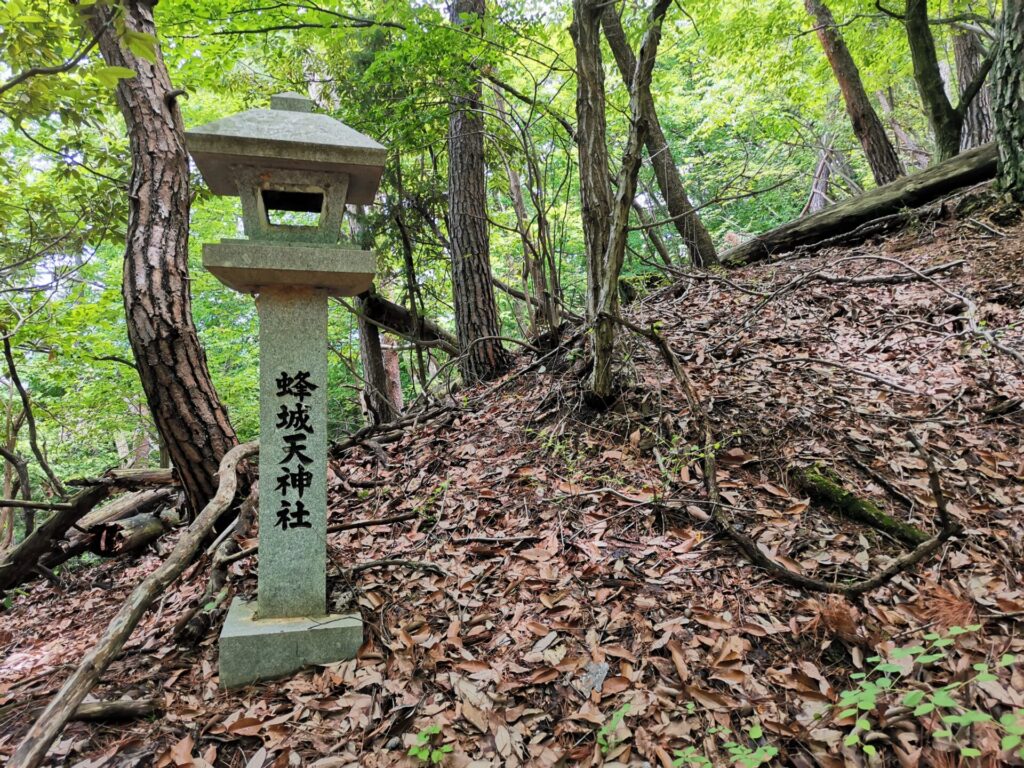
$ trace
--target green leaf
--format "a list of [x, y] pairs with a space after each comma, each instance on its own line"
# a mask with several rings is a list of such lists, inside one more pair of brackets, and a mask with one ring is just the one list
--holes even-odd
[[1013, 654], [1005, 654], [1000, 658], [999, 665], [1001, 667], [1005, 667], [1013, 665], [1016, 661], [1016, 656]]
[[870, 756], [874, 755], [876, 752], [876, 748], [872, 745], [866, 743], [863, 747], [864, 753]]
[[117, 66], [104, 66], [95, 68], [92, 73], [101, 84], [107, 87], [115, 87], [120, 79], [135, 77], [136, 71], [129, 68]]
[[860, 739], [860, 733], [855, 731], [848, 735], [844, 739], [844, 745], [849, 746], [859, 743]]
[[925, 694], [924, 691], [918, 690], [913, 690], [906, 694], [903, 699], [903, 705], [911, 707], [916, 707], [923, 699]]
[[931, 713], [935, 709], [935, 705], [930, 702], [926, 702], [916, 707], [913, 711], [913, 716], [920, 716]]
[[763, 731], [760, 725], [756, 724], [748, 730], [748, 736], [752, 739], [760, 739], [763, 735]]
[[959, 706], [958, 702], [950, 696], [950, 695], [946, 690], [940, 689], [933, 694], [932, 700], [937, 707], [951, 708]]
[[965, 757], [980, 757], [982, 753], [980, 750], [970, 747], [964, 746], [960, 748], [960, 754]]
[[1000, 750], [1010, 750], [1020, 744], [1022, 740], [1021, 736], [1016, 734], [1008, 734], [1001, 739], [1000, 746]]
[[932, 733], [933, 738], [937, 738], [946, 739], [952, 738], [952, 732], [947, 729], [936, 730], [936, 731]]
[[918, 664], [926, 664], [942, 659], [946, 655], [939, 653], [934, 654], [927, 654], [919, 656], [916, 660]]

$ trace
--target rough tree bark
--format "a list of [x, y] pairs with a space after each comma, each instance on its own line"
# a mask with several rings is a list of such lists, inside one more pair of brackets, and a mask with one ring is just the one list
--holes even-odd
[[[991, 142], [994, 138], [994, 129], [992, 113], [990, 89], [986, 84], [980, 90], [964, 111], [960, 150], [964, 151]], [[960, 95], [962, 99], [966, 87], [977, 78], [986, 53], [980, 42], [978, 35], [973, 30], [957, 30], [953, 34], [953, 49]]]
[[996, 79], [994, 91], [996, 133], [999, 152], [999, 182], [1003, 190], [1020, 203], [1024, 203], [1024, 0], [1005, 0], [996, 68]]
[[618, 175], [605, 253], [593, 333], [594, 361], [588, 393], [592, 399], [601, 402], [608, 402], [614, 392], [613, 364], [616, 320], [618, 313], [619, 277], [623, 263], [628, 233], [628, 224], [648, 125], [643, 94], [648, 93], [653, 69], [660, 38], [662, 22], [671, 0], [656, 0], [649, 14], [648, 25], [641, 43], [635, 69], [631, 81], [629, 109], [630, 123], [621, 165]]
[[581, 214], [586, 252], [587, 284], [586, 316], [589, 323], [595, 321], [599, 310], [599, 294], [603, 279], [603, 266], [609, 232], [608, 223], [611, 218], [612, 200], [607, 148], [605, 143], [606, 129], [604, 74], [600, 46], [600, 21], [604, 5], [598, 0], [573, 0], [573, 18], [570, 29], [576, 53], [576, 75], [577, 85], [576, 104], [581, 206]]
[[[642, 114], [647, 125], [646, 146], [654, 171], [655, 177], [665, 199], [667, 210], [686, 246], [692, 263], [698, 266], [711, 266], [719, 263], [712, 239], [688, 197], [664, 133], [660, 124], [649, 85], [640, 93]], [[614, 3], [608, 3], [601, 18], [603, 31], [627, 89], [632, 89], [634, 73], [636, 69], [636, 58], [628, 42]]]
[[939, 162], [960, 153], [964, 114], [976, 98], [992, 65], [993, 60], [991, 56], [985, 58], [979, 65], [974, 77], [970, 82], [961, 84], [961, 94], [958, 105], [954, 108], [947, 95], [937, 56], [935, 44], [928, 18], [927, 0], [906, 0], [905, 14], [902, 18], [906, 30], [917, 88], [936, 143]]
[[[217, 468], [224, 454], [237, 444], [236, 434], [212, 384], [192, 316], [188, 264], [189, 174], [182, 119], [168, 72], [159, 49], [152, 63], [129, 51], [114, 25], [106, 23], [114, 10], [107, 4], [96, 4], [87, 18], [107, 65], [131, 68], [137, 75], [119, 80], [117, 96], [130, 140], [132, 163], [123, 286], [128, 334], [147, 401], [160, 436], [178, 472], [191, 510], [201, 510], [217, 489]], [[156, 35], [151, 3], [128, 0], [120, 4], [124, 31]]]
[[862, 147], [877, 185], [884, 185], [904, 175], [904, 168], [866, 92], [857, 67], [830, 10], [822, 0], [805, 0], [805, 8], [815, 21], [817, 35], [837, 81], [854, 131]]
[[[460, 355], [460, 371], [465, 381], [485, 380], [499, 375], [509, 367], [510, 359], [500, 340], [500, 325], [492, 282], [486, 206], [486, 183], [484, 157], [484, 123], [481, 105], [482, 89], [479, 79], [475, 76], [469, 89], [453, 97], [450, 105], [448, 182], [449, 202], [448, 228], [451, 245], [453, 296]], [[465, 25], [484, 18], [485, 0], [451, 0], [450, 13], [452, 24]]]

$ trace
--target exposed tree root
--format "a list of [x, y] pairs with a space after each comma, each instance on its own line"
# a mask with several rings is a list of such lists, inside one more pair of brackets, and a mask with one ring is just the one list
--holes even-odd
[[843, 487], [841, 480], [836, 474], [820, 466], [794, 470], [792, 474], [798, 485], [814, 502], [830, 509], [842, 516], [882, 531], [911, 546], [916, 546], [930, 539], [928, 534], [917, 527], [899, 520], [889, 515], [871, 500], [857, 496]]
[[[149, 607], [181, 574], [194, 558], [202, 543], [213, 529], [215, 523], [233, 502], [238, 485], [237, 464], [258, 451], [258, 441], [234, 447], [222, 459], [218, 473], [218, 490], [177, 543], [165, 562], [138, 585], [115, 616], [93, 648], [88, 652], [66, 682], [33, 724], [8, 763], [11, 768], [34, 768], [42, 762], [51, 744], [122, 648]], [[99, 487], [85, 492], [106, 494], [106, 488]]]
[[652, 328], [645, 329], [617, 316], [608, 316], [612, 321], [653, 342], [672, 371], [686, 398], [692, 414], [700, 424], [703, 432], [704, 446], [702, 461], [705, 487], [707, 491], [712, 519], [725, 534], [736, 543], [751, 562], [767, 571], [777, 580], [805, 589], [854, 597], [876, 589], [938, 550], [948, 540], [961, 532], [961, 527], [949, 516], [938, 472], [931, 455], [912, 432], [907, 435], [926, 461], [933, 496], [936, 504], [939, 532], [892, 562], [872, 577], [856, 582], [829, 582], [789, 570], [762, 551], [755, 540], [736, 529], [726, 514], [717, 484], [716, 443], [707, 412], [700, 401], [686, 373], [666, 340]]

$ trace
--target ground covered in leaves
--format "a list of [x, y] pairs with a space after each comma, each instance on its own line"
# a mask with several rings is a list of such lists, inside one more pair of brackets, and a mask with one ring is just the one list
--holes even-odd
[[[171, 627], [204, 589], [209, 562], [199, 563], [149, 614], [94, 696], [160, 697], [167, 712], [146, 721], [69, 725], [51, 755], [52, 763], [73, 765], [380, 766], [424, 764], [407, 753], [420, 737], [450, 766], [732, 764], [743, 748], [779, 764], [799, 766], [1021, 764], [999, 744], [1024, 700], [1024, 668], [1011, 658], [1024, 652], [1024, 550], [1024, 226], [963, 205], [959, 213], [924, 221], [887, 240], [713, 275], [687, 275], [623, 310], [636, 324], [655, 324], [676, 351], [708, 412], [718, 441], [718, 481], [730, 520], [786, 568], [834, 581], [864, 579], [907, 550], [904, 544], [813, 501], [794, 478], [802, 467], [828, 468], [847, 489], [932, 534], [936, 507], [924, 459], [907, 438], [911, 429], [935, 458], [950, 510], [964, 531], [921, 565], [857, 601], [793, 589], [750, 565], [710, 518], [701, 471], [702, 436], [670, 371], [646, 339], [622, 337], [624, 393], [602, 414], [587, 409], [579, 382], [583, 348], [523, 357], [506, 379], [457, 394], [445, 409], [398, 432], [380, 432], [347, 451], [331, 464], [332, 523], [416, 513], [408, 522], [336, 533], [330, 539], [332, 606], [361, 613], [367, 637], [358, 659], [227, 694], [217, 687], [216, 626], [196, 645], [171, 642]], [[40, 581], [16, 598], [0, 633], [0, 755], [9, 755], [36, 713], [159, 555], [67, 572], [61, 589]], [[233, 564], [231, 587], [238, 594], [255, 593], [254, 557]], [[859, 691], [860, 714], [839, 716], [842, 691]], [[894, 648], [940, 647], [916, 665]], [[351, 566], [372, 560], [405, 561], [352, 572]]]

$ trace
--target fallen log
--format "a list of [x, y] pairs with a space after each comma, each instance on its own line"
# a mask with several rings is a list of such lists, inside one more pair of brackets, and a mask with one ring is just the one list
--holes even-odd
[[889, 515], [871, 500], [857, 496], [843, 487], [840, 478], [833, 473], [820, 467], [812, 467], [793, 471], [793, 476], [797, 484], [814, 502], [832, 510], [843, 517], [869, 526], [886, 533], [909, 546], [914, 547], [928, 540], [931, 536], [919, 528]]
[[[827, 241], [834, 242], [836, 237], [849, 233], [877, 219], [894, 215], [905, 209], [921, 206], [959, 189], [994, 178], [996, 172], [997, 152], [994, 142], [963, 153], [917, 173], [835, 204], [815, 214], [795, 220], [760, 235], [722, 254], [720, 261], [729, 268], [771, 259], [775, 255], [788, 252], [803, 246], [811, 246]], [[862, 235], [867, 238], [873, 230], [866, 228]]]
[[63, 541], [53, 542], [50, 549], [40, 560], [40, 565], [52, 569], [79, 555], [88, 552], [107, 557], [117, 554], [122, 554], [143, 548], [169, 528], [180, 524], [180, 517], [172, 509], [161, 512], [158, 516], [153, 514], [156, 509], [165, 505], [174, 505], [179, 495], [179, 489], [171, 487], [127, 493], [93, 510], [82, 518]]
[[232, 448], [223, 458], [219, 467], [217, 492], [181, 537], [165, 562], [138, 585], [115, 616], [93, 648], [88, 652], [52, 700], [34, 722], [7, 764], [12, 768], [35, 768], [41, 763], [53, 741], [78, 709], [85, 697], [94, 686], [120, 651], [149, 607], [181, 574], [191, 563], [216, 522], [234, 499], [238, 485], [237, 464], [258, 451], [258, 440]]
[[155, 486], [175, 485], [179, 484], [176, 471], [172, 468], [140, 468], [138, 469], [122, 469], [110, 470], [100, 477], [71, 479], [67, 484], [73, 486], [85, 487], [99, 485], [105, 485], [125, 489], [137, 489]]
[[0, 593], [20, 583], [33, 573], [40, 560], [52, 547], [54, 542], [63, 538], [67, 531], [108, 495], [108, 488], [100, 486], [84, 490], [73, 496], [68, 503], [59, 505], [51, 516], [21, 543], [7, 554], [5, 558], [0, 564]]

